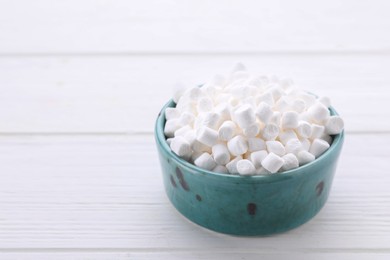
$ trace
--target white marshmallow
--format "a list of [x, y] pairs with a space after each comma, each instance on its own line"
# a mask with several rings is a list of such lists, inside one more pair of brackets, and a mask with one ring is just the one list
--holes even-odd
[[309, 151], [311, 144], [310, 140], [305, 138], [300, 138], [302, 139], [299, 139], [302, 145], [302, 149], [306, 151]]
[[258, 135], [260, 131], [260, 125], [259, 123], [255, 123], [243, 129], [243, 134], [247, 137], [254, 137]]
[[237, 166], [237, 162], [243, 159], [242, 156], [238, 156], [236, 157], [227, 164], [226, 165], [227, 170], [228, 168], [229, 173], [234, 174], [238, 174]]
[[247, 139], [248, 147], [248, 151], [253, 152], [261, 150], [265, 150], [266, 149], [265, 142], [263, 139], [259, 138], [249, 138]]
[[325, 141], [329, 144], [332, 144], [333, 139], [330, 135], [324, 134], [319, 138]]
[[284, 113], [283, 114], [281, 120], [281, 127], [284, 129], [293, 129], [298, 127], [299, 118], [299, 114], [297, 112], [293, 111], [288, 111]]
[[240, 175], [252, 175], [256, 174], [256, 169], [255, 167], [250, 160], [244, 159], [243, 160], [239, 160], [237, 163], [237, 170]]
[[300, 92], [297, 96], [305, 102], [307, 107], [310, 107], [316, 103], [316, 98], [315, 96], [311, 94], [306, 92], [300, 91]]
[[258, 167], [260, 168], [256, 168], [256, 175], [267, 175], [271, 173], [262, 167]]
[[166, 141], [169, 146], [170, 146], [171, 142], [172, 142], [173, 138], [167, 138]]
[[283, 163], [282, 169], [286, 171], [289, 170], [299, 167], [299, 162], [297, 157], [292, 153], [289, 153], [285, 155], [281, 158], [284, 160], [284, 165]]
[[310, 138], [313, 140], [320, 137], [324, 134], [325, 128], [323, 125], [312, 124], [311, 126], [312, 132]]
[[292, 130], [285, 130], [287, 131], [280, 132], [279, 136], [278, 137], [280, 141], [283, 145], [286, 145], [288, 141], [293, 139], [297, 139], [297, 137], [296, 133]]
[[211, 153], [212, 151], [211, 152], [211, 147], [206, 145], [202, 143], [197, 140], [196, 140], [192, 143], [191, 147], [193, 151], [199, 153], [199, 152], [203, 153], [204, 152]]
[[245, 128], [255, 123], [256, 118], [255, 115], [253, 108], [250, 105], [246, 104], [245, 104], [236, 109], [234, 113], [234, 117], [236, 122], [241, 128]]
[[202, 87], [202, 89], [198, 87], [194, 87], [192, 88], [191, 88], [186, 91], [186, 95], [188, 95], [189, 99], [193, 101], [196, 101], [204, 94], [202, 93], [204, 89]]
[[237, 156], [241, 155], [247, 152], [248, 148], [247, 142], [246, 141], [244, 137], [240, 135], [237, 135], [228, 141], [227, 144], [228, 149], [232, 155]]
[[217, 164], [222, 165], [226, 165], [230, 160], [230, 154], [228, 148], [223, 144], [217, 144], [212, 147], [212, 154], [214, 159]]
[[297, 156], [299, 163], [299, 165], [303, 165], [311, 162], [315, 160], [315, 156], [312, 154], [306, 151], [302, 151], [300, 152], [299, 152]]
[[284, 90], [280, 87], [276, 85], [275, 85], [271, 87], [266, 91], [269, 92], [273, 95], [273, 100], [274, 98], [275, 102], [280, 99], [284, 94], [285, 96]]
[[268, 92], [267, 92], [265, 93], [264, 93], [256, 97], [256, 102], [260, 105], [261, 103], [265, 103], [269, 105], [269, 106], [273, 106], [275, 103], [272, 93]]
[[275, 109], [280, 112], [283, 113], [289, 110], [290, 110], [290, 104], [287, 99], [286, 97], [282, 97], [276, 102], [275, 107]]
[[262, 135], [265, 140], [272, 140], [276, 138], [278, 136], [279, 132], [279, 127], [275, 124], [271, 123], [266, 125], [265, 126], [262, 132]]
[[183, 112], [180, 116], [178, 120], [179, 125], [182, 126], [188, 125], [192, 125], [195, 119], [195, 118], [194, 114], [193, 114], [189, 112], [185, 111], [186, 112]]
[[198, 141], [208, 146], [212, 146], [217, 143], [218, 139], [218, 132], [208, 127], [204, 126], [202, 126], [202, 127], [198, 129], [196, 134], [197, 138]]
[[331, 102], [329, 97], [323, 96], [319, 98], [318, 97], [318, 101], [322, 103], [325, 107], [329, 108], [331, 106]]
[[297, 154], [301, 151], [304, 150], [301, 142], [297, 139], [291, 139], [286, 143], [285, 148], [286, 153], [290, 153]]
[[280, 157], [277, 155], [273, 153], [269, 153], [264, 159], [261, 163], [262, 167], [271, 173], [275, 173], [283, 166], [284, 162], [284, 160]]
[[178, 129], [174, 132], [174, 136], [176, 137], [178, 136], [182, 136], [184, 137], [187, 132], [192, 130], [192, 128], [188, 125], [186, 125]]
[[299, 99], [298, 100], [294, 100], [290, 106], [291, 110], [292, 110], [298, 113], [302, 113], [305, 110], [306, 106], [305, 102], [303, 100]]
[[194, 130], [192, 129], [187, 131], [186, 131], [183, 136], [191, 146], [191, 148], [193, 144], [196, 140], [196, 134]]
[[197, 109], [199, 113], [205, 113], [211, 111], [213, 108], [213, 102], [211, 98], [207, 97], [201, 97], [197, 103]]
[[319, 139], [314, 139], [310, 147], [309, 152], [315, 156], [316, 158], [318, 157], [326, 151], [330, 146], [326, 141]]
[[165, 110], [165, 116], [166, 120], [174, 119], [175, 118], [179, 118], [180, 116], [180, 111], [176, 108], [171, 107], [167, 107]]
[[203, 125], [215, 130], [220, 126], [221, 121], [221, 117], [218, 113], [212, 112], [208, 112], [204, 115], [203, 119], [202, 124]]
[[209, 153], [203, 153], [203, 154], [199, 156], [199, 157], [195, 159], [194, 164], [199, 167], [207, 170], [211, 170], [215, 168], [217, 164], [216, 163], [212, 157]]
[[317, 102], [315, 104], [308, 108], [307, 113], [308, 111], [308, 113], [314, 121], [318, 123], [323, 121], [329, 117], [330, 113], [327, 107], [322, 104], [323, 103]]
[[220, 115], [220, 121], [223, 122], [230, 119], [230, 111], [229, 106], [225, 103], [221, 103], [216, 106], [214, 110], [216, 113]]
[[251, 153], [250, 158], [250, 159], [256, 168], [257, 168], [261, 167], [261, 163], [268, 154], [269, 153], [265, 150], [259, 150], [261, 151], [256, 151]]
[[279, 156], [283, 156], [286, 153], [285, 148], [281, 142], [277, 141], [267, 141], [266, 144], [267, 149], [269, 153], [273, 153]]
[[259, 120], [264, 123], [268, 123], [271, 118], [273, 114], [273, 113], [272, 109], [270, 105], [264, 102], [261, 102], [258, 106], [256, 110], [256, 115]]
[[169, 138], [174, 136], [175, 131], [180, 128], [179, 119], [174, 118], [176, 119], [167, 120], [164, 127], [164, 132], [165, 136]]
[[223, 141], [227, 141], [231, 139], [236, 133], [237, 132], [237, 128], [236, 124], [232, 121], [226, 121], [219, 127], [218, 132], [219, 139]]
[[269, 123], [273, 123], [274, 124], [279, 125], [281, 120], [281, 115], [282, 115], [279, 111], [275, 111], [271, 117], [269, 121]]
[[296, 130], [298, 135], [301, 137], [305, 138], [309, 138], [311, 135], [312, 131], [311, 126], [308, 122], [304, 121], [299, 121], [298, 125]]
[[221, 165], [218, 165], [212, 169], [213, 172], [220, 173], [229, 173], [227, 168], [225, 166]]
[[170, 146], [173, 152], [177, 154], [178, 156], [183, 157], [189, 158], [191, 156], [192, 150], [190, 145], [185, 138], [181, 136], [176, 136], [178, 137], [173, 138], [171, 142]]
[[326, 122], [325, 127], [326, 133], [330, 135], [335, 135], [341, 133], [344, 127], [344, 122], [342, 118], [338, 116], [331, 116]]

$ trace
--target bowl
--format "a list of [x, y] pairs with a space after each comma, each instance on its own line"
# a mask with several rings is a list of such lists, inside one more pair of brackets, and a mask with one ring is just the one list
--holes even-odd
[[[227, 234], [243, 236], [251, 236], [268, 235], [287, 231], [303, 224], [315, 216], [324, 205], [328, 198], [344, 138], [344, 133], [333, 136], [333, 141], [329, 149], [314, 161], [295, 169], [270, 175], [243, 176], [218, 173], [202, 169], [182, 159], [172, 152], [164, 137], [165, 113], [166, 108], [175, 106], [174, 102], [170, 100], [163, 108], [158, 116], [155, 126], [155, 139], [161, 166], [166, 194], [173, 205], [180, 213], [190, 220], [208, 229]], [[334, 109], [330, 108], [331, 115], [338, 115]]]

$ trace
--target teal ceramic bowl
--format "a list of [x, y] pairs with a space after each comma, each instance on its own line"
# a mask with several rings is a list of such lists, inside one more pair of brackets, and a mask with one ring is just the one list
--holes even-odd
[[[324, 205], [329, 194], [343, 142], [344, 134], [342, 133], [333, 137], [333, 141], [329, 149], [317, 159], [310, 163], [293, 170], [266, 176], [245, 176], [221, 174], [201, 169], [182, 159], [172, 152], [166, 141], [163, 130], [166, 121], [164, 113], [166, 108], [176, 106], [171, 100], [161, 111], [157, 119], [155, 127], [155, 138], [162, 170], [164, 186], [168, 197], [176, 209], [190, 220], [206, 228], [223, 233], [244, 236], [267, 235], [283, 232], [299, 226], [306, 222], [316, 215]], [[331, 114], [337, 114], [331, 107]]]

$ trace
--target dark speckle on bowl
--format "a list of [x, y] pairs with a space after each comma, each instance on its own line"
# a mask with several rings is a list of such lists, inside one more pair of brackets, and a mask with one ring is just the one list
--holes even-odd
[[177, 186], [176, 181], [175, 181], [173, 176], [171, 174], [170, 179], [172, 186], [176, 188]]
[[247, 210], [249, 215], [255, 215], [256, 213], [256, 209], [257, 207], [255, 203], [248, 203], [247, 206]]
[[190, 190], [188, 185], [184, 178], [182, 171], [177, 167], [176, 170], [176, 175], [179, 180], [180, 185], [181, 185], [184, 190], [188, 191]]
[[197, 193], [196, 198], [198, 201], [202, 201], [202, 197], [198, 194]]
[[321, 195], [324, 188], [324, 183], [322, 180], [316, 187], [316, 192], [317, 196], [320, 196]]

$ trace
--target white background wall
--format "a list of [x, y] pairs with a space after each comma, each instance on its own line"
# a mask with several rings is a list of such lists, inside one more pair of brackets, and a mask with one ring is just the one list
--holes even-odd
[[[216, 257], [252, 259], [261, 252], [271, 259], [276, 255], [302, 259], [302, 253], [312, 259], [388, 258], [390, 251], [390, 221], [387, 213], [390, 206], [388, 154], [390, 141], [390, 2], [385, 0], [271, 1], [197, 1], [193, 0], [177, 1], [96, 1], [88, 0], [48, 1], [0, 0], [0, 254], [0, 258], [25, 259], [51, 258], [72, 259], [185, 259], [212, 256]], [[276, 237], [252, 239], [229, 237], [207, 232], [186, 222], [171, 207], [164, 194], [152, 135], [154, 120], [161, 107], [172, 96], [172, 86], [179, 81], [194, 84], [202, 83], [214, 74], [226, 72], [237, 61], [244, 62], [251, 71], [290, 77], [300, 86], [320, 95], [330, 96], [336, 109], [345, 118], [347, 139], [332, 193], [327, 205], [316, 219], [299, 229]], [[145, 193], [145, 182], [149, 188]]]

